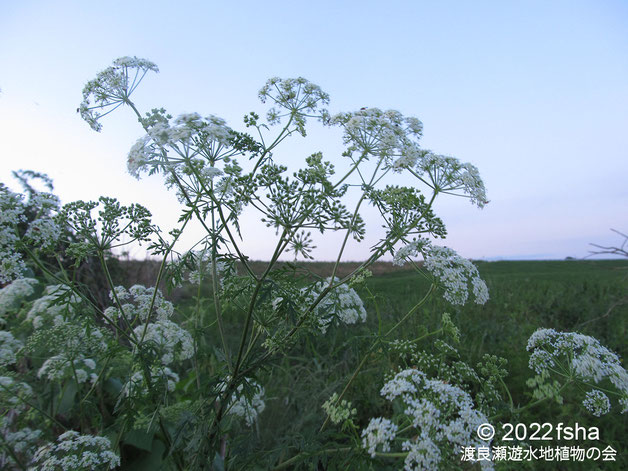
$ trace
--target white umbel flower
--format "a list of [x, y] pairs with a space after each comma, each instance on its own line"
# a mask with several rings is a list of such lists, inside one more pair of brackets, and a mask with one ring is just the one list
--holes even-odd
[[121, 303], [122, 313], [118, 305], [108, 307], [105, 311], [105, 315], [112, 319], [118, 319], [122, 314], [130, 321], [137, 318], [144, 321], [150, 318], [155, 318], [158, 320], [165, 320], [171, 317], [174, 311], [174, 307], [171, 302], [165, 300], [160, 290], [153, 287], [148, 288], [142, 285], [134, 285], [128, 290], [121, 286], [115, 287], [114, 291], [110, 292], [110, 300]]
[[[437, 379], [430, 379], [422, 371], [415, 369], [407, 369], [399, 372], [386, 382], [380, 391], [381, 395], [394, 404], [392, 410], [397, 411], [393, 419], [375, 418], [362, 433], [364, 446], [374, 458], [381, 442], [381, 451], [390, 451], [397, 431], [413, 438], [402, 442], [401, 449], [407, 452], [404, 470], [438, 469], [443, 454], [465, 447], [490, 446], [490, 442], [480, 441], [476, 433], [478, 425], [489, 421], [483, 413], [475, 409], [470, 395], [459, 387]], [[397, 437], [397, 443], [402, 438]]]
[[439, 447], [428, 437], [420, 437], [417, 442], [409, 440], [402, 443], [402, 450], [409, 452], [404, 461], [404, 471], [410, 471], [434, 470], [438, 469], [441, 457], [441, 453]]
[[135, 336], [144, 343], [153, 345], [157, 350], [162, 364], [167, 365], [175, 361], [180, 361], [188, 359], [194, 354], [194, 343], [191, 334], [173, 322], [168, 320], [160, 320], [146, 325], [140, 325], [134, 329]]
[[75, 431], [68, 431], [59, 436], [55, 443], [50, 443], [38, 449], [33, 460], [38, 466], [38, 471], [81, 471], [88, 470], [97, 471], [112, 470], [120, 465], [120, 458], [112, 449], [109, 439], [102, 437], [90, 435], [82, 435]]
[[[179, 376], [167, 367], [163, 366], [154, 366], [150, 368], [151, 387], [155, 387], [156, 385], [165, 386], [165, 390], [169, 392], [174, 391], [179, 380]], [[148, 390], [146, 378], [143, 372], [140, 371], [133, 373], [127, 382], [123, 387], [120, 394], [121, 398], [130, 397], [141, 397], [148, 393]]]
[[368, 426], [363, 430], [361, 435], [363, 439], [362, 444], [367, 451], [374, 458], [379, 447], [381, 451], [386, 452], [390, 451], [391, 447], [391, 443], [395, 438], [398, 428], [399, 427], [388, 419], [378, 417], [370, 420]]
[[[621, 365], [619, 357], [613, 352], [604, 346], [596, 338], [573, 332], [558, 332], [553, 329], [538, 329], [529, 337], [527, 349], [530, 353], [529, 366], [539, 374], [550, 373], [559, 363], [571, 374], [581, 381], [597, 383], [607, 379], [617, 388], [622, 396], [619, 401], [623, 408], [622, 413], [627, 411], [624, 406], [628, 401], [628, 373]], [[600, 397], [601, 391], [594, 391], [588, 394], [584, 404], [587, 409], [592, 410], [588, 405], [592, 407], [594, 397], [600, 399], [594, 409], [597, 413], [604, 410]]]
[[445, 289], [444, 294], [445, 299], [451, 303], [463, 305], [469, 297], [469, 286], [471, 286], [471, 290], [477, 304], [485, 304], [489, 299], [488, 289], [485, 283], [480, 277], [477, 268], [468, 260], [460, 256], [453, 250], [447, 247], [431, 246], [425, 249], [425, 267], [434, 277], [438, 279]]
[[596, 417], [600, 417], [606, 414], [610, 411], [610, 401], [607, 395], [601, 391], [597, 390], [592, 390], [587, 393], [585, 398], [583, 402], [584, 407]]
[[79, 358], [69, 359], [65, 354], [61, 354], [48, 358], [42, 365], [37, 374], [39, 378], [44, 377], [52, 381], [60, 381], [68, 379], [72, 379], [79, 383], [84, 383], [88, 381], [95, 382], [98, 376], [96, 372], [96, 364], [93, 359], [85, 358]]
[[[316, 307], [314, 311], [320, 331], [325, 333], [330, 324], [335, 320], [344, 324], [355, 324], [359, 322], [365, 322], [367, 314], [362, 301], [356, 291], [345, 284], [335, 288], [324, 297]], [[320, 293], [330, 285], [331, 278], [327, 278], [324, 282], [319, 282], [314, 285], [313, 290], [309, 297], [311, 302], [318, 297]], [[334, 278], [333, 283], [339, 282], [338, 278]]]
[[17, 361], [16, 353], [23, 347], [23, 343], [19, 340], [14, 338], [13, 333], [6, 331], [0, 331], [0, 366], [5, 366], [13, 364]]
[[30, 296], [34, 293], [34, 288], [38, 283], [37, 279], [29, 278], [22, 278], [15, 280], [0, 290], [0, 316], [4, 316], [8, 312], [17, 307], [22, 300]]
[[[247, 426], [252, 426], [259, 416], [265, 409], [265, 403], [264, 399], [265, 393], [264, 387], [254, 381], [249, 380], [248, 383], [253, 392], [249, 398], [244, 393], [245, 389], [243, 384], [239, 385], [233, 395], [226, 408], [226, 413], [240, 417], [244, 419]], [[221, 392], [225, 390], [227, 386], [227, 382], [223, 382], [218, 386]], [[230, 379], [227, 376], [227, 381]]]

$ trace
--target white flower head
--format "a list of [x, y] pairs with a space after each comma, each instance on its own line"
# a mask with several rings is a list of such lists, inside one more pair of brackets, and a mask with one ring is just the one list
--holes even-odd
[[197, 113], [183, 114], [173, 120], [163, 109], [157, 109], [150, 112], [142, 121], [148, 133], [138, 140], [131, 148], [128, 155], [127, 167], [130, 174], [139, 179], [141, 172], [155, 173], [161, 172], [165, 173], [167, 185], [176, 187], [183, 182], [188, 192], [207, 191], [211, 190], [212, 180], [223, 173], [214, 166], [216, 161], [225, 159], [235, 153], [231, 145], [234, 132], [223, 119], [212, 115], [203, 118]]
[[0, 366], [5, 366], [13, 364], [17, 361], [16, 353], [23, 347], [23, 343], [19, 340], [14, 338], [13, 334], [8, 331], [0, 331]]
[[[150, 377], [151, 389], [159, 385], [164, 391], [173, 392], [180, 379], [178, 375], [169, 368], [164, 366], [154, 366], [150, 368]], [[123, 387], [120, 394], [121, 399], [129, 397], [142, 397], [148, 394], [149, 389], [145, 375], [141, 370], [133, 373], [127, 382]]]
[[148, 60], [135, 57], [122, 57], [113, 61], [113, 65], [98, 73], [95, 79], [88, 81], [83, 90], [83, 100], [79, 106], [81, 116], [93, 130], [99, 131], [103, 128], [98, 119], [127, 101], [148, 71], [158, 72], [158, 67]]
[[[214, 267], [212, 261], [212, 255], [210, 250], [201, 250], [201, 251], [189, 253], [190, 259], [194, 266], [194, 268], [189, 272], [188, 277], [189, 282], [196, 285], [201, 284], [203, 280], [210, 279], [214, 276]], [[231, 267], [226, 261], [216, 260], [216, 274], [220, 288], [224, 287], [224, 280]]]
[[73, 380], [80, 384], [89, 381], [93, 383], [97, 378], [96, 363], [92, 359], [80, 357], [72, 359], [64, 354], [59, 354], [51, 357], [46, 360], [38, 371], [37, 376], [40, 378], [44, 377], [51, 381]]
[[[226, 408], [226, 413], [240, 417], [244, 419], [247, 426], [252, 426], [259, 416], [265, 409], [265, 403], [264, 399], [265, 393], [264, 387], [252, 380], [247, 381], [249, 386], [246, 390], [242, 383], [237, 387], [230, 400]], [[227, 387], [227, 382], [223, 382], [218, 385], [219, 391], [224, 392]], [[230, 379], [227, 376], [227, 381]]]
[[12, 448], [14, 452], [20, 455], [23, 455], [29, 459], [33, 456], [37, 442], [39, 441], [42, 434], [42, 430], [34, 430], [28, 427], [26, 427], [14, 432], [5, 431], [5, 441], [8, 446]]
[[32, 323], [35, 329], [39, 329], [63, 323], [65, 319], [73, 317], [81, 300], [68, 286], [62, 285], [48, 285], [44, 291], [44, 295], [34, 301], [27, 315], [26, 319]]
[[34, 294], [34, 288], [39, 282], [33, 278], [21, 278], [16, 280], [15, 280], [0, 290], [0, 323], [1, 321], [1, 317], [17, 307], [24, 299]]
[[279, 123], [283, 117], [290, 117], [295, 125], [298, 132], [305, 136], [305, 127], [306, 117], [317, 117], [322, 118], [327, 115], [327, 111], [319, 106], [329, 104], [329, 95], [318, 86], [301, 77], [294, 79], [282, 79], [275, 77], [268, 80], [259, 92], [259, 98], [264, 104], [268, 99], [273, 105], [267, 115], [268, 122], [272, 125]]
[[56, 222], [49, 218], [38, 218], [30, 223], [25, 235], [26, 238], [34, 245], [44, 248], [51, 248], [57, 243], [60, 233], [60, 229]]
[[417, 441], [409, 440], [402, 443], [402, 450], [409, 452], [404, 461], [404, 470], [409, 471], [434, 470], [438, 469], [441, 458], [441, 453], [440, 449], [432, 439], [428, 437], [422, 436], [417, 439]]
[[[26, 270], [26, 265], [20, 253], [12, 250], [4, 250], [0, 247], [0, 283], [7, 283], [23, 277]], [[1, 233], [0, 237], [2, 237]]]
[[391, 443], [395, 438], [398, 426], [389, 420], [381, 417], [371, 419], [367, 427], [362, 431], [361, 435], [363, 439], [362, 443], [363, 447], [367, 450], [371, 457], [375, 457], [378, 448], [385, 453], [391, 450]]
[[393, 110], [384, 111], [377, 108], [364, 108], [358, 111], [338, 114], [331, 118], [330, 124], [337, 124], [343, 127], [344, 131], [343, 141], [348, 144], [350, 150], [358, 152], [365, 157], [369, 155], [385, 160], [386, 164], [397, 170], [409, 167], [415, 164], [418, 157], [418, 141], [422, 134], [422, 123], [415, 117], [405, 117], [397, 111]]
[[431, 185], [435, 190], [452, 194], [458, 194], [462, 191], [462, 196], [468, 197], [472, 203], [481, 208], [488, 203], [485, 187], [478, 170], [475, 166], [469, 163], [461, 163], [458, 159], [454, 157], [435, 154], [429, 151], [422, 150], [420, 158], [416, 160], [415, 171], [420, 175], [425, 174], [425, 178], [431, 179]]
[[[330, 324], [335, 321], [345, 324], [355, 324], [359, 322], [365, 322], [367, 314], [362, 301], [356, 291], [345, 283], [331, 290], [319, 303], [314, 310], [314, 314], [317, 320], [318, 327], [321, 332], [325, 333]], [[331, 278], [325, 279], [327, 280], [316, 283], [308, 297], [309, 301], [313, 302], [332, 282]], [[340, 279], [334, 278], [333, 283], [336, 283]]]
[[55, 443], [50, 443], [38, 449], [34, 456], [33, 460], [41, 471], [65, 471], [94, 470], [112, 470], [120, 465], [120, 457], [113, 451], [110, 440], [104, 437], [89, 435], [82, 435], [74, 431], [68, 431], [59, 436]]
[[418, 238], [404, 246], [400, 248], [395, 252], [393, 260], [393, 265], [399, 266], [403, 266], [410, 257], [415, 257], [422, 253], [424, 249], [431, 246], [430, 240], [422, 238]]
[[587, 392], [586, 396], [583, 402], [584, 407], [596, 417], [600, 417], [606, 414], [610, 411], [610, 401], [607, 395], [600, 390], [594, 389], [594, 390]]
[[194, 343], [191, 334], [170, 320], [158, 320], [156, 322], [138, 326], [134, 329], [134, 333], [138, 340], [145, 344], [149, 344], [155, 348], [160, 358], [161, 364], [168, 365], [175, 361], [182, 361], [191, 358], [194, 353]]
[[409, 470], [438, 469], [442, 453], [450, 454], [451, 450], [467, 447], [487, 446], [487, 442], [481, 442], [476, 433], [477, 427], [488, 420], [483, 413], [475, 409], [470, 394], [459, 387], [437, 379], [430, 379], [422, 371], [411, 368], [399, 372], [382, 386], [380, 394], [389, 401], [394, 403], [395, 416], [391, 419], [380, 418], [372, 419], [369, 425], [362, 433], [364, 446], [374, 458], [378, 445], [382, 444], [381, 451], [391, 451], [393, 444], [401, 440], [396, 434], [413, 437], [402, 442], [401, 449], [407, 452], [404, 469]]
[[26, 269], [25, 263], [17, 247], [19, 239], [17, 228], [19, 224], [26, 221], [25, 212], [26, 208], [23, 200], [23, 196], [13, 192], [7, 187], [0, 182], [0, 284], [6, 284], [18, 279], [23, 278], [23, 274]]
[[[610, 381], [619, 391], [622, 396], [620, 403], [628, 397], [628, 373], [621, 365], [619, 357], [613, 352], [604, 346], [596, 338], [573, 332], [558, 332], [553, 329], [538, 329], [528, 340], [527, 349], [530, 353], [529, 367], [540, 374], [550, 374], [552, 370], [557, 370], [556, 365], [562, 365], [563, 369], [580, 381], [598, 383], [606, 379]], [[610, 402], [606, 408], [608, 397], [598, 390], [594, 390], [588, 393], [583, 405], [594, 414], [607, 413], [602, 411], [610, 409]]]
[[477, 269], [473, 263], [457, 254], [454, 250], [446, 247], [434, 246], [429, 246], [424, 249], [425, 262], [424, 267], [437, 279], [445, 289], [444, 294], [445, 299], [451, 303], [463, 305], [469, 297], [469, 286], [471, 286], [471, 291], [477, 304], [485, 304], [489, 299], [488, 289], [485, 283], [480, 277]]
[[[148, 288], [142, 285], [135, 285], [127, 290], [121, 286], [116, 287], [114, 291], [110, 293], [110, 298], [116, 305], [110, 307], [105, 310], [105, 314], [110, 318], [116, 319], [123, 314], [129, 320], [137, 318], [143, 321], [150, 319], [165, 320], [171, 317], [174, 311], [174, 307], [171, 302], [165, 300], [160, 290], [153, 287]], [[120, 303], [122, 309], [121, 313], [118, 303]]]

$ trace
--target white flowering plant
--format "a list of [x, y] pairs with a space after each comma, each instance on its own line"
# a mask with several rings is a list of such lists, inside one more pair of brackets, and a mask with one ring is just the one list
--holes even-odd
[[[419, 119], [376, 108], [333, 114], [327, 108], [331, 99], [320, 87], [304, 79], [271, 78], [258, 93], [262, 102], [271, 105], [264, 119], [255, 111], [244, 116], [244, 130], [233, 129], [220, 117], [189, 112], [174, 118], [161, 107], [143, 113], [131, 98], [141, 81], [159, 68], [146, 59], [123, 56], [85, 85], [78, 112], [93, 130], [102, 131], [104, 118], [118, 108], [127, 108], [137, 119], [143, 134], [129, 150], [126, 169], [134, 178], [160, 174], [182, 205], [176, 227], [165, 234], [151, 222], [151, 213], [139, 204], [125, 205], [111, 197], [61, 204], [47, 176], [33, 172], [15, 172], [24, 194], [0, 185], [0, 413], [1, 464], [8, 469], [285, 469], [305, 466], [368, 470], [376, 463], [411, 469], [436, 469], [458, 463], [460, 447], [482, 445], [474, 431], [480, 423], [517, 414], [559, 394], [547, 379], [556, 372], [594, 383], [582, 403], [596, 417], [612, 407], [599, 382], [607, 379], [623, 394], [618, 401], [625, 407], [625, 373], [617, 358], [593, 339], [554, 333], [531, 338], [534, 396], [528, 405], [517, 406], [506, 384], [506, 359], [488, 355], [474, 368], [456, 349], [461, 333], [449, 314], [442, 314], [436, 326], [417, 320], [438, 291], [454, 309], [471, 302], [481, 306], [490, 299], [476, 265], [434, 241], [447, 235], [444, 222], [435, 214], [434, 201], [441, 195], [459, 195], [480, 208], [489, 202], [476, 166], [419, 147], [424, 127]], [[386, 322], [380, 299], [368, 288], [369, 267], [386, 255], [417, 272], [428, 283], [417, 302], [392, 324]], [[291, 176], [279, 157], [282, 143], [292, 137], [305, 137], [312, 121], [340, 128], [345, 151], [335, 165], [314, 151]], [[118, 252], [130, 244], [145, 244], [159, 266], [151, 286], [127, 283], [113, 268]], [[366, 260], [343, 272], [341, 263], [351, 239], [359, 243], [372, 234], [362, 215], [367, 203], [376, 208], [385, 229]], [[340, 232], [342, 240], [334, 263], [323, 277], [298, 261], [312, 259], [315, 233]], [[271, 258], [260, 267], [245, 253], [246, 221], [252, 214], [276, 232], [268, 239]], [[266, 431], [271, 409], [299, 410], [310, 435], [295, 427], [279, 438]], [[382, 375], [368, 385], [378, 391], [367, 400], [355, 387], [368, 365]], [[297, 403], [295, 388], [317, 376], [317, 388], [300, 392], [308, 399], [325, 395], [316, 408]], [[316, 374], [294, 367], [293, 351], [302, 350], [318, 368]], [[181, 237], [196, 223], [204, 232], [190, 249], [181, 249]], [[181, 284], [195, 293], [183, 301], [168, 297]], [[295, 379], [289, 389], [278, 387], [279, 375]], [[399, 186], [400, 174], [413, 180], [413, 186]], [[86, 269], [102, 287], [86, 282]], [[36, 190], [34, 181], [42, 181], [47, 191]], [[325, 369], [342, 365], [335, 377]], [[280, 262], [291, 252], [295, 260]]]

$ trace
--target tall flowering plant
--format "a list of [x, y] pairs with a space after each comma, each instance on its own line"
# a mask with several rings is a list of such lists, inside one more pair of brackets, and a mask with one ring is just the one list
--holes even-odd
[[[44, 469], [147, 469], [242, 469], [253, 455], [280, 469], [297, 466], [307, 457], [344, 452], [367, 467], [370, 459], [397, 459], [405, 469], [431, 469], [456, 458], [457, 447], [478, 445], [474, 429], [497, 410], [507, 392], [502, 359], [487, 358], [477, 371], [458, 358], [450, 369], [436, 368], [436, 355], [419, 350], [419, 340], [436, 335], [458, 340], [458, 329], [444, 313], [440, 327], [411, 342], [395, 340], [394, 335], [439, 289], [450, 304], [486, 303], [489, 293], [475, 266], [435, 240], [446, 236], [445, 224], [434, 213], [434, 202], [439, 195], [458, 195], [483, 208], [488, 199], [476, 166], [421, 148], [422, 122], [394, 111], [367, 107], [354, 112], [333, 114], [328, 111], [329, 95], [304, 78], [268, 80], [259, 92], [259, 99], [270, 106], [264, 119], [252, 111], [244, 117], [244, 130], [233, 129], [220, 117], [190, 113], [173, 118], [163, 107], [142, 112], [131, 98], [142, 79], [159, 68], [148, 60], [123, 56], [85, 85], [78, 112], [94, 131], [102, 131], [103, 118], [118, 108], [126, 108], [136, 116], [143, 134], [128, 152], [128, 172], [136, 178], [159, 173], [183, 205], [177, 227], [165, 235], [152, 223], [150, 211], [137, 204], [126, 206], [110, 197], [61, 205], [54, 194], [35, 190], [28, 182], [42, 174], [18, 174], [25, 186], [25, 196], [0, 186], [0, 283], [0, 405], [3, 466], [22, 470], [34, 465]], [[274, 374], [299, 344], [313, 347], [320, 336], [366, 322], [368, 314], [360, 294], [372, 263], [389, 254], [397, 265], [409, 264], [430, 282], [423, 298], [392, 327], [383, 329], [378, 304], [371, 294], [380, 326], [354, 370], [323, 405], [318, 432], [328, 442], [278, 455], [248, 448], [247, 439], [259, 432]], [[561, 359], [572, 359], [569, 380], [599, 381], [606, 376], [625, 395], [625, 371], [604, 347], [580, 337], [544, 331], [530, 340], [531, 364], [539, 374], [536, 402], [559, 395], [556, 389], [549, 395], [546, 379]], [[308, 156], [293, 174], [275, 158], [280, 145], [293, 136], [307, 137], [307, 124], [313, 120], [342, 129], [344, 170], [341, 174], [319, 151]], [[384, 351], [393, 352], [393, 373], [382, 381], [381, 404], [371, 407], [386, 413], [361, 424], [347, 394], [368, 359]], [[144, 243], [161, 261], [153, 286], [120, 286], [110, 268], [114, 250], [131, 243]], [[283, 255], [293, 252], [295, 260], [312, 258], [312, 231], [341, 233], [343, 238], [329, 276], [317, 277], [296, 266], [277, 263]], [[339, 268], [349, 240], [363, 241], [368, 230], [361, 213], [368, 203], [378, 210], [386, 233], [371, 248], [370, 257], [342, 276]], [[271, 257], [261, 270], [256, 268], [243, 248], [243, 218], [250, 213], [276, 230]], [[99, 265], [109, 297], [99, 301], [75, 275], [87, 261]], [[195, 286], [195, 301], [184, 306], [173, 304], [159, 288], [184, 283]], [[205, 231], [190, 251], [179, 250], [180, 237], [194, 220]], [[585, 398], [584, 405], [597, 414], [608, 410], [601, 388], [597, 388]], [[456, 348], [439, 339], [440, 358], [455, 358]], [[399, 173], [414, 178], [415, 186], [392, 185]], [[602, 377], [590, 370], [596, 361], [609, 364]]]

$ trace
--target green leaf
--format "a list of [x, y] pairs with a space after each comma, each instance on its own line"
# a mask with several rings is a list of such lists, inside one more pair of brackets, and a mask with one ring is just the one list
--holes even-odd
[[213, 469], [216, 471], [224, 471], [224, 459], [217, 453], [216, 453], [215, 457], [212, 464], [213, 464]]
[[151, 452], [153, 448], [153, 443], [154, 431], [147, 431], [139, 429], [131, 430], [124, 435], [123, 441], [125, 445], [129, 445], [139, 449]]
[[122, 389], [123, 385], [121, 381], [117, 378], [108, 378], [104, 384], [104, 390], [108, 393], [115, 397], [117, 397]]
[[68, 383], [63, 390], [57, 413], [61, 415], [65, 415], [70, 412], [75, 404], [75, 399], [78, 389], [76, 383], [73, 381]]
[[138, 471], [153, 471], [163, 469], [168, 469], [163, 466], [163, 457], [166, 447], [160, 440], [155, 439], [152, 443], [151, 449], [149, 454], [134, 461], [124, 468], [129, 470]]

